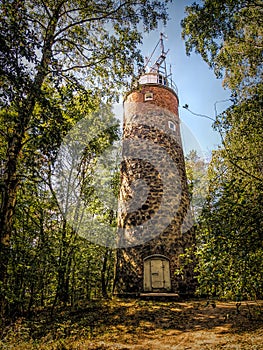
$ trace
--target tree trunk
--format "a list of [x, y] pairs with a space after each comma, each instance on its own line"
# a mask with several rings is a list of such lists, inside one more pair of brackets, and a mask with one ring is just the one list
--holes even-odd
[[13, 133], [9, 138], [8, 146], [6, 156], [7, 161], [5, 166], [2, 204], [0, 210], [0, 287], [0, 313], [2, 320], [6, 312], [7, 303], [6, 292], [8, 284], [8, 266], [10, 250], [10, 240], [12, 232], [14, 211], [16, 203], [18, 185], [19, 183], [18, 170], [19, 159], [22, 155], [23, 145], [23, 141], [26, 135], [26, 131], [30, 123], [37, 99], [40, 93], [45, 78], [48, 72], [48, 67], [50, 63], [52, 55], [52, 48], [54, 41], [54, 37], [57, 24], [59, 17], [59, 13], [63, 4], [59, 4], [49, 22], [42, 52], [42, 58], [37, 73], [27, 96], [18, 102], [17, 108], [18, 112], [17, 121]]
[[22, 136], [18, 131], [9, 142], [8, 146], [6, 167], [4, 175], [3, 198], [1, 207], [0, 226], [0, 283], [1, 287], [0, 294], [0, 309], [1, 317], [3, 318], [6, 312], [7, 304], [7, 297], [6, 292], [8, 288], [8, 264], [10, 256], [10, 241], [13, 223], [13, 217], [16, 203], [16, 199], [18, 184], [17, 169], [19, 160], [19, 156], [22, 146]]
[[106, 277], [107, 271], [107, 266], [108, 260], [109, 250], [110, 249], [106, 248], [105, 255], [104, 254], [103, 264], [101, 272], [101, 282], [102, 294], [103, 298], [107, 299], [108, 298], [107, 287], [107, 275]]

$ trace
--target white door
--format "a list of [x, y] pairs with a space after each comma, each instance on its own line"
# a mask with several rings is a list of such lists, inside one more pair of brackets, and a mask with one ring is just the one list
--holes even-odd
[[164, 270], [163, 261], [158, 259], [154, 259], [152, 260], [151, 261], [151, 283], [152, 289], [160, 289], [164, 288]]
[[153, 256], [155, 257], [150, 257], [144, 261], [144, 291], [152, 291], [163, 290], [167, 291], [171, 290], [170, 270], [169, 261], [166, 257]]

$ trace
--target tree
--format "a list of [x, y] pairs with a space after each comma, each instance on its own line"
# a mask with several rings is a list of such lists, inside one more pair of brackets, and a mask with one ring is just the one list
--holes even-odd
[[[165, 2], [151, 1], [126, 2], [104, 1], [89, 2], [83, 6], [80, 2], [60, 0], [55, 1], [23, 1], [15, 0], [1, 3], [2, 28], [1, 33], [1, 74], [3, 78], [2, 91], [4, 108], [13, 108], [16, 115], [13, 122], [12, 129], [8, 135], [8, 146], [4, 170], [6, 174], [3, 189], [2, 210], [1, 215], [2, 241], [4, 245], [8, 242], [12, 223], [12, 217], [15, 204], [15, 195], [18, 182], [16, 174], [17, 163], [23, 148], [24, 139], [29, 128], [36, 102], [40, 100], [43, 95], [42, 87], [48, 77], [54, 86], [61, 87], [62, 83], [71, 85], [74, 89], [81, 88], [88, 94], [94, 94], [95, 89], [99, 88], [105, 94], [117, 90], [128, 75], [132, 76], [134, 61], [140, 58], [137, 46], [141, 39], [141, 35], [138, 29], [139, 22], [143, 20], [144, 29], [149, 30], [156, 27], [158, 19], [166, 19]], [[44, 103], [49, 104], [46, 99]]]
[[223, 84], [231, 89], [241, 98], [253, 94], [252, 89], [256, 90], [256, 86], [262, 82], [262, 50], [263, 46], [262, 41], [263, 7], [261, 2], [256, 0], [226, 0], [222, 1], [206, 0], [201, 5], [195, 3], [191, 6], [186, 7], [187, 16], [182, 22], [182, 26], [183, 30], [182, 35], [186, 43], [186, 51], [189, 55], [193, 50], [201, 55], [204, 60], [215, 72], [217, 77], [224, 76]]
[[207, 172], [208, 162], [203, 159], [199, 156], [195, 150], [191, 150], [185, 157], [185, 162], [188, 184], [189, 191], [191, 198], [191, 204], [195, 218], [198, 220], [198, 216], [201, 214], [202, 210], [208, 191], [208, 187]]
[[[17, 0], [7, 1], [3, 0], [0, 5], [1, 26], [0, 31], [0, 59], [2, 122], [0, 132], [3, 147], [1, 151], [4, 155], [2, 165], [0, 213], [1, 250], [0, 263], [0, 281], [3, 291], [6, 285], [7, 267], [17, 193], [25, 167], [23, 167], [30, 157], [30, 150], [27, 146], [30, 137], [50, 134], [50, 119], [54, 128], [56, 118], [61, 119], [61, 107], [54, 99], [50, 99], [50, 91], [55, 91], [60, 100], [67, 99], [78, 91], [82, 93], [82, 98], [90, 103], [90, 107], [94, 109], [98, 106], [98, 98], [110, 98], [131, 78], [137, 65], [142, 61], [137, 45], [142, 39], [141, 29], [148, 31], [155, 29], [159, 20], [167, 21], [166, 5], [169, 1], [146, 0], [130, 1], [92, 1], [84, 2], [76, 0], [41, 0], [25, 1]], [[59, 144], [70, 123], [64, 120], [63, 128], [56, 128], [55, 146], [51, 137], [46, 140], [45, 148], [50, 150]], [[38, 114], [38, 106], [42, 106], [42, 115]], [[5, 302], [2, 296], [1, 300], [2, 310]]]
[[259, 117], [262, 107], [262, 5], [259, 1], [227, 0], [221, 2], [207, 0], [200, 4], [194, 4], [187, 8], [187, 16], [182, 23], [184, 37], [188, 54], [193, 50], [199, 53], [214, 71], [218, 77], [224, 76], [223, 84], [231, 89], [233, 105], [217, 118], [214, 126], [220, 133], [222, 137], [222, 145], [213, 155], [209, 170], [209, 191], [199, 224], [197, 239], [197, 253], [199, 260], [197, 271], [199, 275], [200, 293], [230, 298], [243, 298], [262, 297], [262, 258], [263, 254], [262, 237], [262, 199], [263, 195], [262, 180], [262, 138], [263, 121]]
[[[76, 230], [63, 211], [62, 204], [59, 200], [59, 188], [54, 188], [54, 184], [62, 181], [57, 177], [52, 184], [51, 177], [57, 175], [54, 168], [59, 160], [57, 149], [61, 142], [60, 138], [72, 123], [73, 121], [80, 120], [79, 127], [73, 128], [63, 140], [70, 151], [69, 136], [73, 143], [82, 141], [79, 157], [75, 163], [69, 160], [69, 168], [64, 167], [64, 172], [81, 173], [88, 186], [92, 178], [92, 171], [97, 158], [118, 136], [118, 123], [115, 119], [109, 105], [102, 106], [97, 113], [91, 113], [90, 103], [82, 98], [81, 94], [73, 96], [68, 99], [60, 100], [58, 95], [54, 91], [50, 101], [61, 106], [61, 113], [56, 117], [55, 113], [44, 120], [40, 117], [44, 114], [43, 107], [37, 103], [34, 121], [36, 125], [29, 134], [24, 150], [25, 158], [19, 169], [23, 177], [20, 182], [17, 195], [16, 213], [14, 220], [13, 232], [10, 242], [10, 255], [8, 267], [9, 278], [2, 292], [8, 304], [6, 310], [9, 315], [13, 317], [23, 311], [30, 311], [33, 307], [53, 304], [53, 308], [58, 303], [77, 302], [80, 297], [73, 285], [72, 279], [78, 285], [77, 278], [81, 278], [77, 272], [83, 264], [77, 251], [82, 250], [87, 251], [82, 246], [86, 244], [89, 248], [89, 255], [101, 256], [100, 262], [92, 262], [90, 268], [99, 281], [101, 277], [102, 261], [106, 255], [108, 264], [105, 260], [105, 286], [109, 285], [108, 280], [109, 263], [112, 265], [112, 258], [106, 248], [101, 248], [79, 239]], [[66, 191], [67, 185], [64, 180], [62, 189], [64, 198], [71, 195]], [[94, 200], [85, 192], [85, 198], [87, 205]], [[80, 215], [77, 204], [74, 214], [75, 218]], [[66, 147], [60, 146], [60, 150], [63, 155]], [[84, 196], [81, 192], [78, 201]], [[95, 286], [99, 291], [99, 284]], [[89, 293], [94, 293], [93, 288]], [[88, 278], [86, 283], [90, 282]]]
[[[199, 293], [211, 295], [223, 298], [239, 299], [256, 298], [262, 298], [263, 293], [262, 276], [263, 241], [262, 220], [262, 186], [259, 181], [251, 181], [250, 176], [245, 175], [229, 162], [224, 149], [214, 153], [209, 172], [209, 194], [199, 221], [197, 237], [197, 245], [198, 265], [197, 270], [199, 281]], [[246, 151], [244, 156], [246, 160]]]

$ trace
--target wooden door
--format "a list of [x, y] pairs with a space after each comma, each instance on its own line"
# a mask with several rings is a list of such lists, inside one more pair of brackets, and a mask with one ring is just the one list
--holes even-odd
[[160, 256], [153, 256], [145, 259], [144, 264], [144, 291], [170, 291], [171, 289], [170, 270], [169, 261], [167, 258]]
[[151, 267], [150, 265], [151, 271], [151, 285], [152, 289], [160, 289], [164, 288], [164, 270], [163, 261], [159, 259], [155, 259], [151, 260]]

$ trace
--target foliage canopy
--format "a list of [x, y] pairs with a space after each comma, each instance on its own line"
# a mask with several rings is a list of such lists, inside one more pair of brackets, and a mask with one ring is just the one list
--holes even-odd
[[232, 90], [232, 106], [222, 114], [218, 116], [214, 126], [220, 133], [222, 137], [222, 146], [214, 153], [209, 167], [208, 178], [209, 192], [199, 223], [197, 241], [199, 292], [226, 298], [247, 298], [262, 297], [263, 293], [262, 278], [263, 234], [262, 230], [263, 166], [262, 150], [263, 146], [262, 101], [263, 96], [262, 81], [262, 21], [263, 7], [261, 2], [256, 0], [227, 0], [221, 1], [205, 0], [200, 4], [195, 3], [187, 8], [187, 16], [182, 22], [183, 31], [182, 35], [186, 42], [186, 50], [189, 55], [194, 49], [213, 68], [217, 77], [224, 76], [223, 84]]

